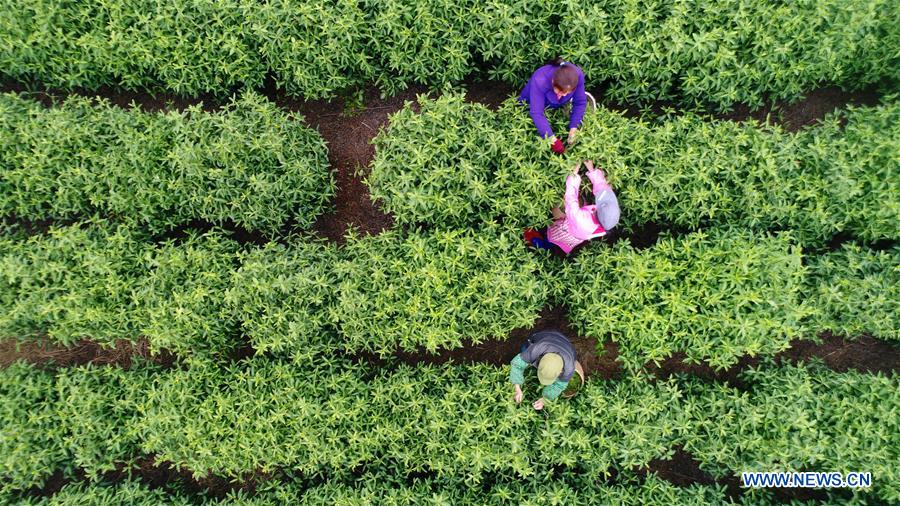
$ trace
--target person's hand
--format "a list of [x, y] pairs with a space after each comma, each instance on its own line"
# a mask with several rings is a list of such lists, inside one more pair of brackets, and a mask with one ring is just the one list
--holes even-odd
[[532, 405], [535, 410], [542, 410], [544, 406], [544, 400], [545, 399], [541, 398], [537, 400], [536, 399]]
[[584, 163], [589, 167], [587, 175], [590, 180], [593, 184], [608, 184], [605, 175], [602, 170], [594, 167], [592, 161], [589, 160]]
[[568, 135], [567, 144], [571, 146], [572, 145], [576, 142], [576, 136], [577, 128], [571, 128], [569, 131]]
[[578, 175], [580, 169], [581, 163], [578, 163], [574, 166], [573, 167], [571, 172], [576, 175]]
[[554, 137], [554, 140], [551, 145], [551, 149], [554, 153], [559, 154], [563, 154], [565, 151], [565, 147], [563, 143], [559, 139]]
[[521, 403], [521, 400], [522, 402], [524, 394], [519, 384], [515, 385], [515, 392], [514, 399], [517, 404]]
[[556, 220], [561, 219], [566, 217], [565, 213], [562, 211], [561, 206], [555, 206], [551, 211], [552, 217]]

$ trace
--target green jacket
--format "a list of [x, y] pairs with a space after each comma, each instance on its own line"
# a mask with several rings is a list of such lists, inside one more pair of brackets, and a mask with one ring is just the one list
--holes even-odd
[[[510, 381], [515, 385], [521, 385], [524, 381], [524, 370], [530, 365], [526, 361], [522, 359], [521, 354], [514, 356], [511, 362]], [[553, 383], [544, 387], [542, 393], [542, 397], [550, 401], [556, 400], [567, 388], [569, 381], [558, 380]]]

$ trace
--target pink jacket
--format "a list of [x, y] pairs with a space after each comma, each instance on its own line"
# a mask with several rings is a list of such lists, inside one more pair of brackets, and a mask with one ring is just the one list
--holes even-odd
[[[606, 231], [597, 219], [596, 212], [596, 205], [579, 206], [579, 190], [582, 179], [579, 174], [569, 174], [566, 179], [565, 204], [565, 217], [558, 220], [548, 227], [547, 239], [558, 246], [568, 255], [581, 242], [606, 235]], [[602, 171], [595, 169], [586, 173], [592, 183], [594, 195], [598, 195], [604, 190], [612, 190]]]

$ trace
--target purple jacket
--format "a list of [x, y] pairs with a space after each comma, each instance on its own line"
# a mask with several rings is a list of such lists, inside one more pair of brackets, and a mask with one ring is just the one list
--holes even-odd
[[[543, 112], [546, 107], [558, 108], [570, 102], [573, 103], [569, 124], [570, 129], [579, 127], [586, 109], [587, 101], [585, 93], [584, 75], [581, 69], [575, 66], [579, 75], [578, 84], [573, 92], [558, 100], [553, 90], [552, 81], [553, 72], [558, 67], [554, 65], [544, 65], [535, 71], [520, 95], [519, 100], [529, 103], [530, 115], [541, 137], [546, 138], [555, 134]], [[569, 62], [565, 65], [574, 65]]]

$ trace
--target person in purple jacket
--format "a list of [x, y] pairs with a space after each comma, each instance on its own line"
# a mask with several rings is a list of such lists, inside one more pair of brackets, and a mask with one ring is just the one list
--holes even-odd
[[565, 146], [554, 134], [544, 112], [546, 107], [559, 108], [568, 103], [572, 103], [569, 125], [568, 144], [574, 143], [577, 129], [582, 121], [587, 105], [587, 96], [585, 90], [584, 75], [581, 69], [573, 64], [564, 61], [561, 56], [541, 67], [534, 72], [517, 100], [529, 104], [530, 115], [541, 137], [549, 140], [552, 150], [559, 155], [565, 152]]

